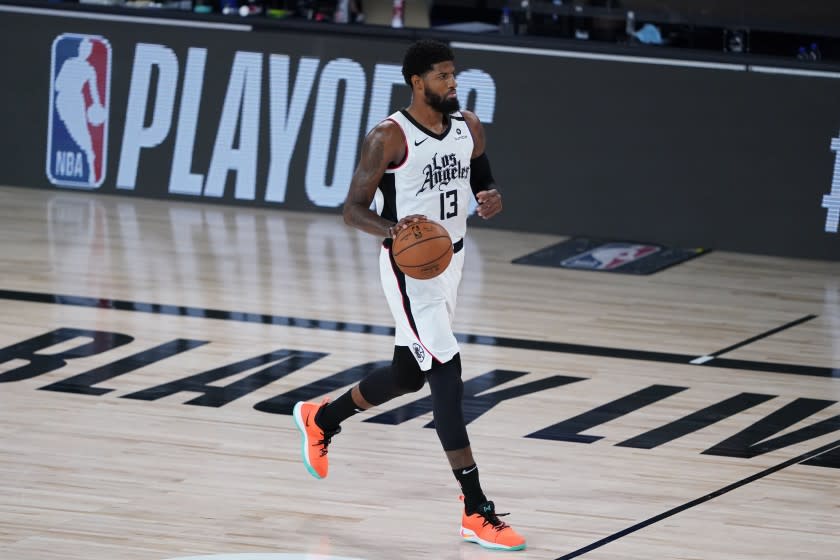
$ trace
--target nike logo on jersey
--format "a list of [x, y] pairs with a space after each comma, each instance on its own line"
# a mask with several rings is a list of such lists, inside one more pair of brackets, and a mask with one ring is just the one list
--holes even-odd
[[428, 140], [428, 137], [426, 137], [419, 141], [415, 140], [414, 143], [415, 146], [418, 146], [427, 140]]

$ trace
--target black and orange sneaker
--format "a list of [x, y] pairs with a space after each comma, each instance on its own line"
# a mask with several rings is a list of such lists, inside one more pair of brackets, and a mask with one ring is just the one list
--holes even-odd
[[486, 501], [479, 505], [476, 513], [469, 515], [464, 511], [460, 530], [462, 538], [466, 541], [476, 543], [486, 548], [501, 550], [523, 550], [526, 546], [526, 540], [511, 527], [498, 518], [509, 514], [505, 513], [497, 514], [493, 501]]
[[328, 475], [328, 448], [332, 437], [342, 431], [340, 427], [333, 431], [323, 431], [315, 421], [316, 415], [320, 409], [328, 403], [330, 399], [325, 399], [319, 404], [299, 401], [294, 407], [293, 414], [294, 420], [302, 436], [302, 454], [304, 463], [307, 469], [315, 478], [322, 479]]

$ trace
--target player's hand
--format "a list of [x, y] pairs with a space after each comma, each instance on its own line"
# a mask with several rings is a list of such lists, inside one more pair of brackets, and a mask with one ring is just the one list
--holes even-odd
[[476, 194], [476, 199], [478, 203], [477, 210], [477, 214], [484, 219], [488, 219], [496, 215], [502, 211], [502, 198], [500, 193], [495, 189], [490, 189], [492, 190], [481, 191]]
[[399, 232], [409, 227], [413, 224], [420, 222], [428, 221], [427, 217], [423, 215], [411, 215], [403, 217], [400, 221], [390, 228], [390, 232], [392, 237], [396, 237]]

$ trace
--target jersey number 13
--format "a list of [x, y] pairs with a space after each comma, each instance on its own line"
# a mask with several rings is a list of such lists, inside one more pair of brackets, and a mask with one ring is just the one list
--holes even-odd
[[440, 219], [443, 220], [457, 216], [458, 210], [457, 190], [453, 190], [440, 193]]

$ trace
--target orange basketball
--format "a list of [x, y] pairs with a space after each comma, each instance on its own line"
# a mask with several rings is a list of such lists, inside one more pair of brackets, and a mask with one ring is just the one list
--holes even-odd
[[450, 263], [453, 253], [453, 245], [448, 232], [443, 226], [436, 222], [430, 221], [414, 223], [409, 227], [399, 232], [393, 240], [392, 255], [399, 269], [406, 275], [416, 279], [428, 279], [436, 277], [443, 272]]

